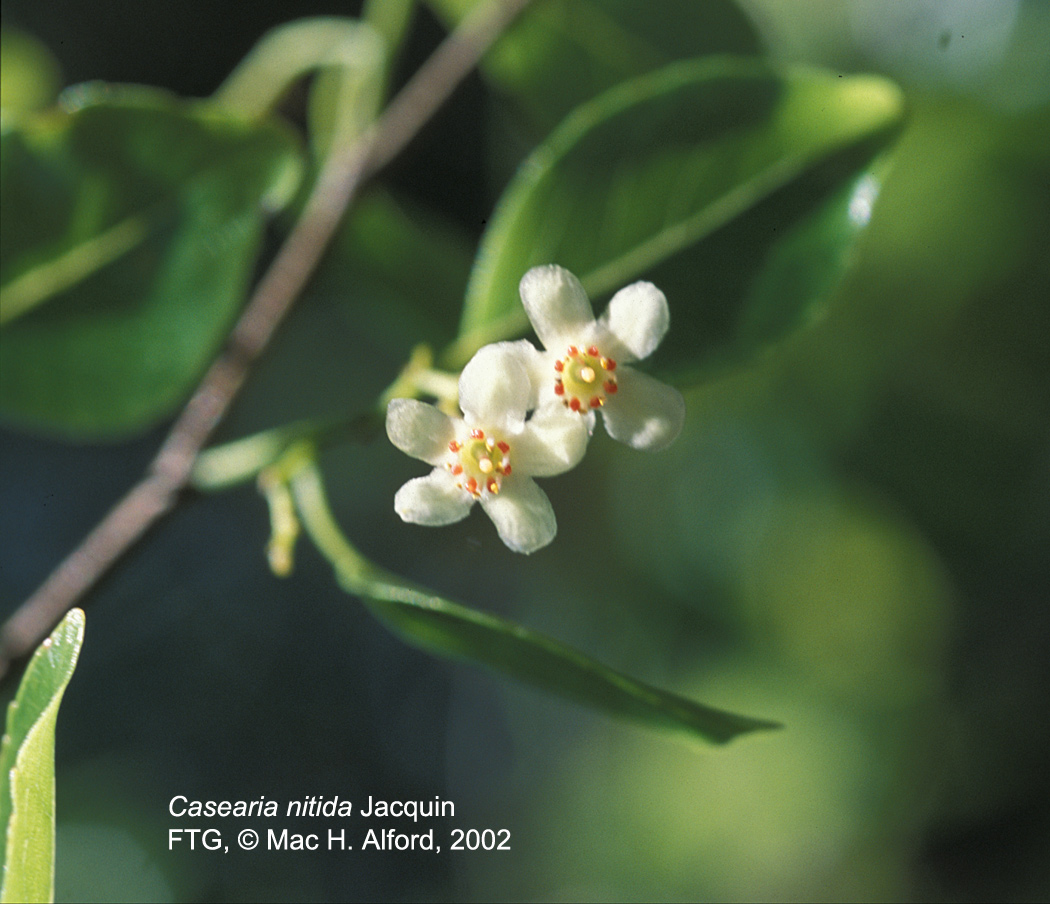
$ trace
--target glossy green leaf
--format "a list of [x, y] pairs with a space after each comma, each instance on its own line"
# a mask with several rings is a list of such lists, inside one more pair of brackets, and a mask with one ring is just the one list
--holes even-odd
[[258, 250], [265, 216], [288, 202], [300, 176], [300, 156], [293, 136], [276, 125], [246, 121], [206, 104], [181, 102], [154, 90], [87, 86], [66, 95], [73, 112], [45, 116], [4, 131], [0, 171], [3, 195], [0, 253], [0, 320], [4, 353], [0, 358], [0, 415], [25, 425], [73, 436], [108, 437], [139, 429], [170, 412], [187, 393], [218, 346], [244, 297]]
[[305, 529], [333, 566], [345, 590], [361, 597], [371, 612], [406, 640], [433, 653], [480, 665], [604, 713], [655, 729], [669, 730], [714, 743], [724, 743], [743, 733], [780, 727], [777, 723], [738, 715], [704, 705], [654, 687], [596, 662], [572, 647], [501, 618], [449, 601], [371, 564], [347, 542], [329, 510], [318, 470], [310, 464], [300, 467], [291, 479], [291, 488]]
[[0, 825], [4, 830], [1, 902], [53, 901], [55, 825], [54, 738], [59, 704], [75, 668], [83, 640], [84, 612], [74, 608], [35, 652], [24, 674], [15, 698], [8, 708], [5, 732], [0, 752]]
[[364, 598], [367, 606], [381, 620], [409, 642], [431, 652], [479, 665], [615, 717], [631, 720], [650, 728], [675, 731], [714, 743], [724, 743], [743, 733], [781, 727], [776, 723], [740, 715], [704, 705], [647, 684], [597, 662], [572, 647], [511, 622], [468, 608], [401, 583], [375, 582], [370, 589], [372, 596]]
[[[757, 35], [737, 4], [723, 0], [661, 0], [658, 7], [635, 0], [545, 0], [531, 5], [481, 62], [484, 73], [523, 107], [533, 121], [546, 132], [576, 107], [625, 80], [656, 70], [674, 61], [716, 53], [755, 54], [761, 50]], [[458, 22], [479, 0], [430, 0], [430, 5], [449, 23]]]
[[[722, 342], [753, 334], [768, 340], [776, 331], [758, 327], [777, 322], [782, 330], [806, 319], [811, 291], [829, 283], [814, 272], [798, 282], [801, 294], [784, 293], [777, 311], [749, 314], [750, 304], [768, 304], [768, 294], [751, 288], [773, 245], [793, 234], [797, 249], [809, 241], [802, 234], [807, 228], [824, 232], [823, 244], [848, 245], [858, 231], [836, 213], [822, 214], [822, 205], [831, 199], [841, 213], [844, 194], [901, 121], [902, 95], [892, 83], [876, 77], [840, 77], [806, 68], [777, 72], [755, 61], [722, 58], [677, 64], [621, 86], [579, 109], [526, 161], [504, 195], [484, 237], [468, 289], [456, 358], [467, 355], [481, 342], [526, 327], [516, 288], [521, 277], [533, 265], [558, 262], [580, 276], [592, 297], [601, 296], [645, 275], [669, 295], [674, 329], [682, 325], [683, 307], [711, 305], [724, 324], [702, 335]], [[700, 267], [699, 244], [727, 226], [758, 212], [762, 215], [733, 253]], [[707, 276], [729, 271], [737, 281], [729, 295], [707, 293]], [[843, 256], [827, 248], [807, 266], [820, 267]], [[672, 285], [659, 266], [674, 262], [681, 285]]]

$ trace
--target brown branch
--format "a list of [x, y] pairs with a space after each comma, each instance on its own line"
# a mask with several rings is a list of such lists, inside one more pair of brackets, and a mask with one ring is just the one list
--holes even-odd
[[224, 348], [181, 413], [142, 481], [132, 488], [6, 622], [0, 634], [0, 677], [7, 671], [12, 661], [31, 652], [64, 614], [174, 505], [190, 476], [196, 457], [230, 406], [256, 360], [312, 274], [347, 209], [365, 179], [394, 158], [441, 105], [530, 0], [492, 0], [476, 9], [449, 35], [388, 106], [371, 131], [343, 154], [334, 154], [322, 170], [302, 214], [253, 293]]

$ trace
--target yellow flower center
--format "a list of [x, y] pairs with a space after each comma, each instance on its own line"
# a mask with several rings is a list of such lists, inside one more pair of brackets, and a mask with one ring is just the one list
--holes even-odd
[[452, 440], [449, 444], [449, 449], [452, 454], [445, 467], [460, 480], [456, 484], [477, 499], [485, 492], [495, 495], [500, 491], [503, 477], [511, 473], [509, 444], [486, 435], [481, 429], [474, 429], [463, 442]]
[[565, 357], [557, 360], [553, 366], [556, 373], [554, 391], [566, 407], [581, 414], [604, 405], [608, 396], [616, 393], [618, 389], [617, 379], [614, 373], [617, 365], [613, 359], [603, 356], [595, 345], [583, 350], [575, 346], [570, 346]]

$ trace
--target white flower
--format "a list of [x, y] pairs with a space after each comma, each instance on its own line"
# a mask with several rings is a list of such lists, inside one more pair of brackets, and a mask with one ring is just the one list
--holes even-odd
[[509, 549], [528, 554], [550, 543], [556, 532], [556, 520], [549, 500], [531, 476], [550, 476], [572, 469], [584, 455], [589, 433], [581, 418], [568, 417], [561, 405], [544, 406], [525, 421], [532, 393], [524, 357], [538, 352], [527, 342], [492, 344], [481, 349], [463, 369], [459, 382], [459, 399], [464, 418], [449, 417], [432, 406], [410, 399], [394, 399], [388, 406], [386, 426], [389, 438], [401, 451], [435, 466], [429, 475], [409, 481], [395, 495], [395, 510], [404, 521], [433, 526], [454, 523], [466, 517], [474, 503], [479, 501]]
[[578, 278], [560, 266], [550, 265], [531, 268], [520, 281], [520, 294], [530, 321], [547, 352], [533, 354], [529, 364], [538, 393], [534, 402], [541, 406], [557, 401], [580, 416], [593, 431], [594, 411], [601, 410], [608, 435], [637, 449], [658, 450], [675, 440], [684, 423], [685, 403], [679, 391], [623, 364], [647, 357], [658, 345], [669, 327], [669, 311], [665, 295], [649, 282], [636, 282], [615, 293], [602, 317], [596, 320], [589, 300]]

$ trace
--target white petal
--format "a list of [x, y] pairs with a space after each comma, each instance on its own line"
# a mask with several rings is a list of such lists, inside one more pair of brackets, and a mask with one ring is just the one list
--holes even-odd
[[588, 421], [587, 417], [568, 410], [559, 401], [537, 410], [526, 424], [524, 432], [515, 440], [511, 450], [511, 467], [521, 475], [550, 476], [562, 473], [576, 466], [585, 454], [590, 433], [588, 427], [593, 428], [593, 417]]
[[478, 351], [462, 371], [459, 383], [459, 402], [468, 425], [495, 428], [516, 432], [521, 429], [532, 393], [532, 387], [522, 355], [517, 343], [501, 343], [486, 346]]
[[556, 379], [555, 362], [559, 360], [560, 356], [553, 352], [538, 352], [527, 360], [527, 366], [533, 390], [531, 402], [535, 403], [531, 407], [536, 409], [559, 399], [554, 390]]
[[[546, 353], [539, 351], [529, 340], [520, 340], [516, 342], [499, 343], [503, 346], [510, 346], [524, 366], [526, 370], [530, 384], [530, 392], [526, 410], [530, 411], [538, 407], [541, 382], [537, 377], [543, 372], [548, 357]], [[553, 361], [549, 365], [553, 373]]]
[[454, 438], [455, 426], [453, 420], [433, 406], [413, 399], [393, 399], [388, 406], [386, 424], [387, 434], [393, 444], [409, 455], [433, 465], [441, 464], [449, 453], [448, 444]]
[[685, 402], [678, 390], [630, 367], [617, 371], [619, 391], [606, 399], [606, 406], [602, 409], [606, 430], [611, 437], [636, 449], [655, 451], [667, 446], [677, 437], [684, 423]]
[[[626, 361], [639, 360], [648, 356], [656, 349], [669, 327], [669, 308], [664, 293], [649, 282], [637, 282], [620, 290], [614, 295], [600, 320], [600, 325], [607, 329], [628, 354], [624, 357], [622, 350], [618, 353]], [[620, 361], [616, 351], [605, 352]]]
[[474, 501], [470, 494], [457, 486], [451, 474], [440, 468], [435, 468], [429, 475], [411, 480], [402, 486], [395, 496], [394, 505], [396, 513], [405, 521], [430, 526], [442, 526], [462, 520], [469, 512]]
[[594, 322], [593, 309], [579, 280], [571, 273], [556, 264], [531, 268], [522, 278], [519, 288], [525, 310], [537, 335], [546, 348], [563, 354], [562, 344], [575, 342]]
[[501, 538], [512, 551], [529, 554], [549, 544], [556, 534], [556, 522], [554, 512], [547, 496], [531, 478], [513, 475], [504, 480], [502, 491], [496, 496], [485, 494], [481, 499], [482, 506], [494, 523]]

